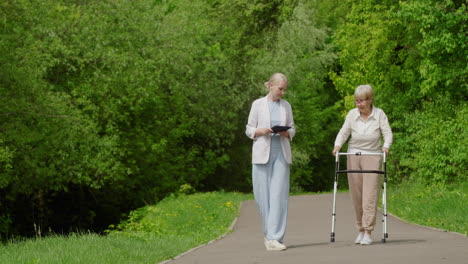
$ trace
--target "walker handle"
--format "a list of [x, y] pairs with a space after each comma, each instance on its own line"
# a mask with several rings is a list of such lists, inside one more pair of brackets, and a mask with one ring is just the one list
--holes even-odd
[[354, 156], [352, 155], [359, 156], [383, 156], [383, 162], [386, 162], [386, 154], [385, 152], [377, 153], [364, 153], [358, 152], [354, 153], [342, 152], [336, 152], [336, 161], [338, 161], [338, 157], [341, 156]]

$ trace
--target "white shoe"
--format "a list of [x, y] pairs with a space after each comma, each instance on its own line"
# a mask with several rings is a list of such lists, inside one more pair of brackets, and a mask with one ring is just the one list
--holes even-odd
[[267, 240], [265, 237], [264, 240], [264, 244], [267, 250], [268, 250], [268, 249], [270, 246], [270, 240]]
[[365, 233], [360, 243], [362, 245], [370, 245], [372, 244], [372, 240], [369, 234], [367, 233]]
[[265, 246], [268, 251], [279, 251], [287, 249], [287, 247], [283, 244], [276, 240], [265, 240]]
[[355, 241], [355, 244], [360, 244], [364, 236], [365, 232], [359, 232], [359, 233]]

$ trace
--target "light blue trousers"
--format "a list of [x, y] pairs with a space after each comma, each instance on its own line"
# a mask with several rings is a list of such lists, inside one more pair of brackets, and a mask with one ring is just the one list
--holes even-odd
[[253, 164], [252, 171], [252, 177], [254, 196], [262, 217], [264, 237], [268, 240], [277, 240], [281, 243], [283, 240], [287, 223], [289, 190], [290, 184], [289, 180], [290, 174], [289, 164], [286, 161], [283, 155], [281, 147], [277, 148], [272, 148], [270, 152], [270, 157], [268, 163], [264, 164]]

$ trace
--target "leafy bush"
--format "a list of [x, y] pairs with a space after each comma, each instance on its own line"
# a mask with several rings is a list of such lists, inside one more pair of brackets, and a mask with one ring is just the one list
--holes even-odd
[[468, 164], [468, 149], [467, 145], [461, 142], [468, 142], [468, 108], [466, 102], [456, 106], [450, 104], [447, 98], [440, 98], [433, 103], [425, 103], [422, 110], [408, 115], [405, 121], [407, 128], [405, 135], [401, 135], [402, 138], [408, 138], [407, 145], [397, 143], [394, 151], [399, 161], [399, 169], [405, 171], [405, 175], [410, 175], [410, 181], [420, 181], [428, 183], [445, 183], [452, 184], [458, 182], [464, 182], [468, 180], [466, 172], [466, 164]]

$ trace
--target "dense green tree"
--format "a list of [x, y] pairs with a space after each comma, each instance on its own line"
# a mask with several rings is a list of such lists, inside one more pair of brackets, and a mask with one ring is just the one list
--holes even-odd
[[[25, 229], [31, 229], [34, 223], [43, 229], [51, 225], [54, 216], [63, 215], [69, 207], [80, 211], [75, 222], [61, 219], [80, 228], [94, 224], [95, 210], [113, 211], [114, 221], [120, 217], [119, 210], [126, 210], [146, 202], [155, 202], [187, 182], [199, 190], [222, 188], [245, 188], [246, 165], [235, 166], [244, 162], [249, 149], [243, 142], [244, 111], [253, 89], [245, 89], [251, 82], [248, 63], [262, 46], [262, 36], [275, 30], [288, 13], [287, 2], [249, 1], [170, 1], [20, 1], [11, 0], [2, 3], [1, 47], [2, 51], [0, 75], [2, 93], [1, 124], [6, 149], [12, 149], [10, 179], [3, 187], [7, 194], [2, 212], [23, 215]], [[116, 210], [104, 208], [103, 204], [121, 208]], [[31, 200], [31, 212], [23, 207]], [[78, 204], [67, 204], [66, 199], [74, 200]]]
[[[297, 131], [297, 135], [292, 143], [294, 162], [291, 169], [292, 189], [312, 191], [330, 189], [332, 185], [333, 158], [330, 151], [333, 147], [333, 134], [338, 128], [338, 122], [340, 111], [340, 106], [334, 104], [338, 99], [337, 95], [333, 88], [327, 83], [328, 73], [335, 62], [336, 58], [333, 47], [327, 40], [326, 29], [319, 26], [320, 22], [315, 19], [316, 7], [314, 3], [303, 1], [297, 5], [291, 18], [284, 22], [276, 34], [267, 39], [267, 48], [257, 59], [254, 65], [255, 80], [267, 81], [272, 72], [283, 72], [289, 77], [289, 86], [285, 98], [292, 104]], [[262, 91], [263, 81], [256, 86]]]
[[342, 122], [342, 114], [352, 107], [352, 92], [358, 84], [371, 83], [377, 92], [376, 104], [388, 113], [395, 135], [390, 168], [397, 176], [392, 181], [408, 177], [429, 182], [452, 182], [463, 179], [467, 160], [466, 141], [466, 1], [460, 1], [288, 0], [231, 0], [159, 1], [147, 0], [59, 1], [5, 0], [0, 2], [0, 231], [2, 237], [48, 230], [101, 229], [120, 220], [122, 214], [146, 203], [152, 203], [181, 188], [203, 191], [220, 189], [250, 191], [250, 163], [251, 141], [243, 133], [252, 101], [266, 94], [263, 84], [273, 72], [283, 72], [290, 78], [286, 98], [292, 104], [298, 132], [293, 144], [294, 163], [291, 176], [293, 190], [330, 190], [332, 185], [333, 158], [330, 154], [335, 136]]
[[[335, 42], [340, 50], [339, 56], [342, 70], [334, 75], [333, 79], [337, 88], [345, 97], [346, 107], [352, 108], [352, 91], [358, 84], [369, 83], [374, 86], [376, 93], [376, 105], [383, 108], [389, 116], [395, 136], [395, 142], [391, 156], [392, 170], [397, 176], [391, 179], [398, 180], [409, 177], [413, 180], [450, 182], [464, 179], [455, 175], [463, 176], [466, 169], [466, 147], [460, 142], [466, 142], [467, 134], [465, 130], [467, 89], [466, 78], [466, 59], [467, 55], [466, 42], [466, 3], [450, 1], [372, 1], [350, 1], [353, 8], [346, 18], [346, 22], [336, 31]], [[441, 134], [441, 128], [447, 131]]]

